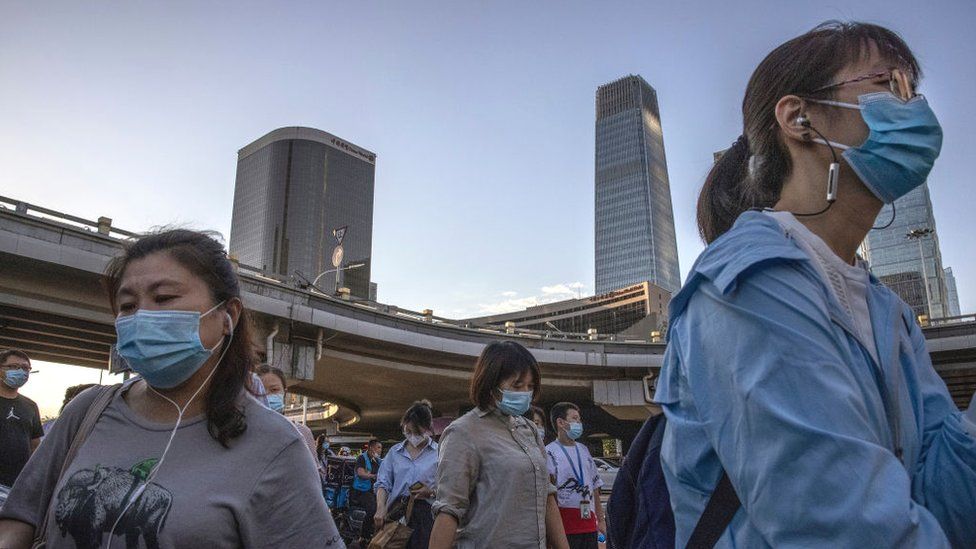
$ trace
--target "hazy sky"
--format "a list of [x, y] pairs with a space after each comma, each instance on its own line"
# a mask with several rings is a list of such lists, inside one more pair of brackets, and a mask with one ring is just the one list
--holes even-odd
[[237, 149], [275, 128], [297, 124], [323, 129], [377, 153], [372, 273], [383, 302], [457, 318], [593, 291], [593, 204], [594, 94], [597, 86], [632, 72], [641, 75], [658, 90], [683, 275], [702, 248], [695, 229], [694, 202], [715, 151], [727, 147], [741, 131], [740, 106], [746, 80], [763, 56], [780, 43], [827, 19], [860, 19], [887, 25], [901, 33], [919, 57], [927, 76], [922, 86], [946, 130], [943, 154], [929, 178], [945, 264], [954, 268], [963, 312], [976, 310], [976, 256], [973, 252], [972, 129], [976, 124], [976, 39], [976, 1], [760, 2], [284, 2], [46, 3], [0, 1], [0, 194], [89, 218], [112, 217], [117, 226], [135, 231], [172, 223], [229, 232]]

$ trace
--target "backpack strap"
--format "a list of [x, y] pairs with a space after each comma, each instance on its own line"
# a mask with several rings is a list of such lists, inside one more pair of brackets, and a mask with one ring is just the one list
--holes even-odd
[[[101, 415], [115, 397], [121, 390], [124, 385], [120, 383], [112, 386], [99, 386], [94, 389], [98, 392], [85, 414], [77, 430], [73, 436], [69, 447], [67, 451], [57, 480], [54, 485], [55, 489], [84, 443], [94, 428]], [[34, 547], [43, 546], [50, 514], [50, 503], [45, 508], [44, 515], [39, 526], [35, 531]]]
[[740, 501], [732, 485], [727, 472], [723, 469], [721, 477], [714, 491], [710, 497], [705, 509], [695, 528], [687, 545], [688, 549], [709, 549], [713, 548], [731, 522], [741, 505]]

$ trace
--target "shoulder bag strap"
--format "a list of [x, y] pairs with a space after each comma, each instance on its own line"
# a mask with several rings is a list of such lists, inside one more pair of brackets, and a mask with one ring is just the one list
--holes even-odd
[[[86, 412], [80, 425], [74, 435], [67, 451], [57, 480], [54, 485], [55, 490], [66, 472], [103, 412], [122, 388], [122, 383], [110, 386], [102, 386], [98, 387], [99, 392]], [[35, 538], [34, 547], [43, 547], [50, 513], [50, 501], [45, 508], [44, 515], [38, 528], [35, 532]]]
[[710, 549], [714, 547], [730, 523], [740, 507], [741, 503], [728, 476], [727, 472], [723, 470], [721, 477], [707, 504], [705, 509], [694, 530], [686, 548], [693, 549]]
[[416, 498], [416, 496], [412, 495], [409, 498], [406, 511], [404, 517], [404, 524], [410, 525], [409, 524], [411, 518]]

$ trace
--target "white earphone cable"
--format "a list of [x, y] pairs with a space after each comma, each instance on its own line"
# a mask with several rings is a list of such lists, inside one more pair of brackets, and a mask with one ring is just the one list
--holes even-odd
[[208, 383], [222, 362], [233, 340], [234, 335], [233, 322], [229, 314], [226, 313], [231, 328], [229, 338], [217, 362], [211, 371], [183, 407], [179, 406], [175, 401], [157, 391], [147, 383], [147, 388], [160, 397], [166, 400], [176, 408], [178, 413], [177, 419], [161, 456], [148, 475], [146, 479], [135, 491], [116, 519], [109, 533], [109, 538], [107, 549], [111, 549], [114, 533], [124, 515], [143, 493], [150, 483], [154, 480], [168, 453], [183, 419], [183, 415], [190, 405]]

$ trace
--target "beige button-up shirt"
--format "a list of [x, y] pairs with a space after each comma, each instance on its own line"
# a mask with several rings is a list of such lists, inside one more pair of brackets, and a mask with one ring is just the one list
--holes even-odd
[[444, 432], [441, 439], [437, 499], [433, 506], [433, 514], [447, 513], [455, 517], [459, 525], [456, 547], [460, 549], [493, 548], [522, 549], [546, 549], [545, 515], [548, 494], [556, 492], [549, 480], [544, 448], [534, 425], [524, 418], [507, 416], [495, 410], [489, 411], [476, 408], [455, 421]]

